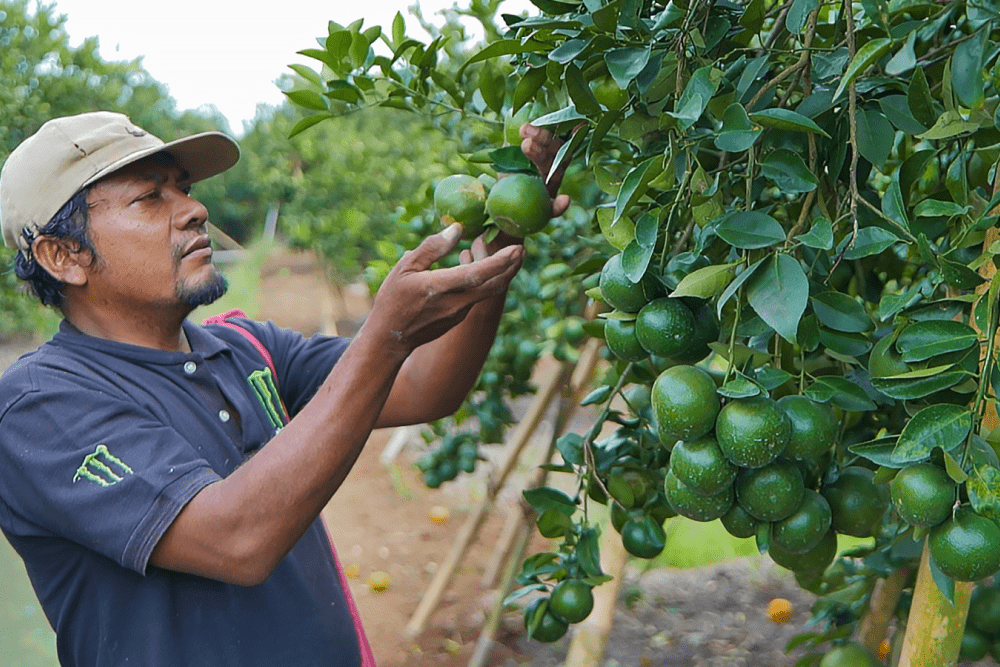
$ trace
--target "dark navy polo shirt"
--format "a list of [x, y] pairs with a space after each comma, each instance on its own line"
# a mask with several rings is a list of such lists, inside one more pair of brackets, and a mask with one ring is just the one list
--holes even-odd
[[271, 353], [278, 377], [279, 400], [264, 358], [240, 332], [218, 325], [183, 324], [193, 353], [167, 352], [85, 336], [64, 322], [53, 339], [11, 366], [0, 379], [0, 526], [21, 557], [55, 635], [62, 666], [196, 666], [361, 665], [358, 641], [323, 523], [317, 519], [265, 583], [246, 588], [147, 565], [154, 546], [183, 506], [203, 487], [230, 474], [278, 431], [282, 404], [293, 417], [315, 393], [348, 344], [346, 339], [319, 336], [308, 339], [275, 326], [239, 320]]

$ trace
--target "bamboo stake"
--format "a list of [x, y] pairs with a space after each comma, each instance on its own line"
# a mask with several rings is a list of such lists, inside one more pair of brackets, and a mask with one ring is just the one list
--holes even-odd
[[859, 633], [859, 641], [877, 654], [882, 641], [886, 638], [890, 623], [900, 597], [905, 587], [913, 568], [909, 566], [903, 566], [891, 572], [887, 578], [880, 580], [872, 594], [867, 613], [863, 619]]
[[[928, 544], [925, 539], [905, 637], [898, 664], [901, 667], [947, 667], [956, 664], [962, 636], [967, 618], [974, 583], [955, 582], [954, 606], [943, 596], [934, 582], [930, 569]], [[984, 431], [996, 428], [999, 420], [995, 407], [989, 404], [980, 425]], [[988, 290], [989, 281], [997, 271], [992, 262], [984, 262], [979, 274], [988, 280], [976, 290], [982, 294]], [[1000, 232], [994, 227], [986, 231], [983, 246], [984, 251], [1000, 238]], [[1000, 179], [994, 179], [993, 196], [1000, 192]], [[996, 214], [998, 208], [990, 212]]]
[[510, 455], [496, 478], [488, 481], [486, 493], [467, 518], [442, 566], [438, 569], [433, 580], [403, 632], [406, 637], [412, 638], [422, 633], [431, 614], [435, 609], [461, 560], [473, 541], [493, 501], [513, 468], [520, 453], [536, 429], [568, 370], [566, 364], [558, 364], [549, 369], [525, 417], [518, 426], [512, 439]]
[[507, 561], [507, 557], [511, 550], [512, 545], [516, 544], [520, 529], [523, 523], [523, 515], [518, 506], [510, 506], [508, 510], [507, 517], [497, 545], [485, 570], [481, 582], [485, 589], [493, 588], [496, 584], [502, 568]]
[[594, 607], [590, 615], [578, 625], [575, 631], [564, 663], [564, 667], [597, 667], [601, 663], [609, 635], [612, 628], [617, 601], [622, 582], [624, 569], [628, 559], [627, 554], [617, 534], [610, 526], [610, 521], [606, 521], [600, 540], [600, 546], [602, 569], [615, 578], [594, 589]]

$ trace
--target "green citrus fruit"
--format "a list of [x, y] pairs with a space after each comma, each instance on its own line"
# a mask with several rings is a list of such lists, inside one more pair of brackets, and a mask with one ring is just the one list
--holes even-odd
[[882, 667], [882, 662], [865, 646], [854, 643], [848, 643], [833, 648], [827, 652], [819, 663], [819, 667]]
[[565, 634], [568, 628], [567, 622], [555, 615], [547, 607], [532, 629], [532, 619], [537, 617], [537, 610], [544, 603], [548, 602], [548, 598], [537, 598], [527, 605], [525, 612], [525, 628], [533, 639], [546, 643], [555, 642]]
[[626, 522], [630, 517], [629, 511], [616, 502], [610, 502], [610, 518], [612, 525], [620, 535]]
[[734, 503], [734, 491], [731, 485], [726, 487], [720, 492], [714, 495], [706, 496], [699, 493], [688, 487], [675, 476], [672, 472], [668, 471], [665, 478], [664, 487], [664, 493], [671, 507], [680, 515], [699, 522], [707, 522], [721, 517], [729, 511]]
[[992, 641], [990, 636], [975, 628], [967, 625], [962, 636], [959, 653], [959, 658], [966, 661], [975, 662], [981, 660], [986, 657], [990, 649]]
[[757, 524], [756, 520], [741, 507], [738, 503], [734, 503], [728, 512], [721, 517], [721, 522], [728, 533], [738, 538], [749, 538], [755, 536]]
[[741, 470], [735, 482], [737, 502], [753, 517], [762, 521], [779, 521], [791, 515], [801, 504], [805, 491], [801, 472], [795, 464], [784, 461], [777, 461], [761, 468]]
[[789, 418], [792, 428], [790, 441], [783, 455], [787, 458], [802, 460], [814, 458], [830, 451], [837, 438], [838, 432], [838, 424], [833, 409], [828, 405], [815, 402], [803, 396], [789, 395], [779, 399], [777, 403]]
[[976, 514], [969, 505], [960, 505], [953, 516], [931, 529], [928, 541], [929, 550], [941, 571], [949, 577], [958, 581], [976, 581], [992, 575], [1000, 569], [1000, 527], [992, 519]]
[[636, 322], [636, 334], [642, 347], [653, 355], [669, 357], [686, 351], [693, 339], [695, 321], [690, 309], [679, 299], [668, 297], [662, 297], [653, 300], [640, 309]]
[[604, 332], [608, 349], [619, 358], [628, 361], [641, 361], [649, 356], [639, 342], [635, 332], [635, 321], [610, 318], [605, 321]]
[[625, 523], [621, 532], [622, 543], [627, 552], [635, 556], [646, 559], [654, 558], [662, 552], [665, 546], [666, 536], [662, 526], [649, 516], [630, 517]]
[[594, 601], [590, 586], [582, 581], [574, 579], [560, 581], [551, 592], [549, 610], [569, 623], [577, 623], [585, 619], [593, 609]]
[[993, 587], [980, 587], [976, 588], [973, 594], [967, 621], [979, 630], [990, 635], [996, 635], [1000, 630], [1000, 589]]
[[931, 463], [919, 463], [906, 467], [899, 471], [890, 484], [892, 502], [899, 515], [910, 525], [929, 528], [937, 525], [950, 516], [956, 497], [956, 486], [945, 470]]
[[837, 479], [821, 488], [821, 494], [828, 500], [832, 513], [832, 526], [839, 533], [857, 537], [872, 537], [878, 532], [889, 503], [886, 487], [873, 483], [874, 471], [858, 466], [852, 466], [841, 470]]
[[455, 174], [442, 179], [435, 187], [433, 198], [436, 213], [445, 227], [456, 221], [463, 224], [463, 238], [471, 239], [481, 234], [487, 217], [485, 206], [487, 198], [487, 191], [483, 183], [473, 176], [462, 174]]
[[514, 173], [499, 180], [490, 190], [486, 200], [486, 210], [493, 222], [502, 230], [514, 236], [522, 237], [538, 232], [548, 224], [552, 213], [552, 203], [546, 187], [540, 178], [526, 174]]
[[509, 145], [515, 146], [519, 146], [522, 141], [520, 134], [520, 127], [525, 124], [530, 122], [546, 113], [544, 106], [534, 102], [524, 104], [515, 113], [511, 114], [509, 109], [504, 115], [504, 138]]
[[805, 553], [816, 547], [829, 530], [831, 525], [832, 514], [828, 503], [822, 495], [810, 489], [806, 489], [802, 502], [790, 516], [771, 524], [771, 542], [778, 545], [782, 550], [795, 554]]
[[890, 335], [884, 337], [875, 343], [869, 355], [869, 372], [872, 378], [881, 378], [895, 376], [912, 370], [909, 365], [904, 362], [901, 355], [891, 346], [895, 338]]
[[672, 451], [670, 461], [670, 469], [678, 480], [694, 492], [704, 496], [715, 495], [732, 486], [738, 468], [728, 461], [722, 453], [714, 437], [707, 435], [696, 440], [677, 442]]
[[651, 402], [659, 436], [663, 443], [671, 439], [694, 440], [700, 438], [709, 432], [715, 424], [720, 407], [720, 403], [714, 381], [708, 373], [694, 366], [680, 365], [665, 369], [654, 382], [651, 395]]
[[836, 557], [838, 549], [836, 531], [829, 530], [816, 547], [802, 554], [794, 554], [786, 551], [776, 544], [770, 544], [768, 554], [776, 564], [794, 572], [808, 575], [821, 573], [827, 569]]
[[647, 274], [638, 282], [632, 282], [626, 273], [622, 265], [622, 257], [620, 253], [611, 256], [604, 264], [599, 279], [599, 286], [602, 297], [607, 304], [620, 311], [631, 313], [636, 313], [659, 294], [655, 279]]
[[630, 98], [628, 91], [620, 88], [612, 77], [607, 76], [594, 80], [589, 83], [591, 89], [597, 101], [610, 110], [619, 110], [627, 104]]
[[712, 351], [708, 344], [718, 341], [720, 333], [719, 324], [714, 309], [709, 302], [703, 299], [689, 298], [683, 298], [684, 303], [689, 307], [694, 318], [694, 327], [689, 345], [686, 350], [671, 356], [676, 361], [682, 363], [696, 363], [706, 358]]
[[792, 428], [790, 420], [776, 402], [763, 395], [729, 401], [720, 411], [716, 423], [716, 436], [719, 445], [726, 457], [736, 465], [747, 468], [758, 468], [769, 464], [784, 452], [791, 438]]

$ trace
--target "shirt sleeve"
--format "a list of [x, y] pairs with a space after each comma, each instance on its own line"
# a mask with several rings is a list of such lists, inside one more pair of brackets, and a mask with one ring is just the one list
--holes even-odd
[[350, 339], [336, 336], [316, 335], [307, 338], [289, 329], [279, 327], [272, 322], [262, 323], [249, 320], [241, 320], [241, 324], [254, 334], [271, 354], [278, 377], [277, 385], [291, 417], [297, 414], [317, 392], [350, 343]]
[[85, 377], [64, 371], [43, 370], [30, 365], [4, 378], [4, 402], [0, 412], [0, 496], [8, 511], [0, 514], [4, 529], [21, 536], [62, 537], [80, 544], [143, 574], [153, 547], [185, 504], [203, 487], [221, 478], [175, 430], [161, 423], [138, 404]]

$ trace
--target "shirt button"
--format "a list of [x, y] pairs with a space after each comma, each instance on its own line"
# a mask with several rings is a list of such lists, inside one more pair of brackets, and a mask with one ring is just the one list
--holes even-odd
[[226, 410], [220, 410], [218, 414], [221, 421], [225, 423], [229, 421], [231, 417], [230, 413]]
[[191, 361], [187, 361], [183, 366], [184, 372], [190, 375], [196, 372], [197, 366], [195, 362]]

